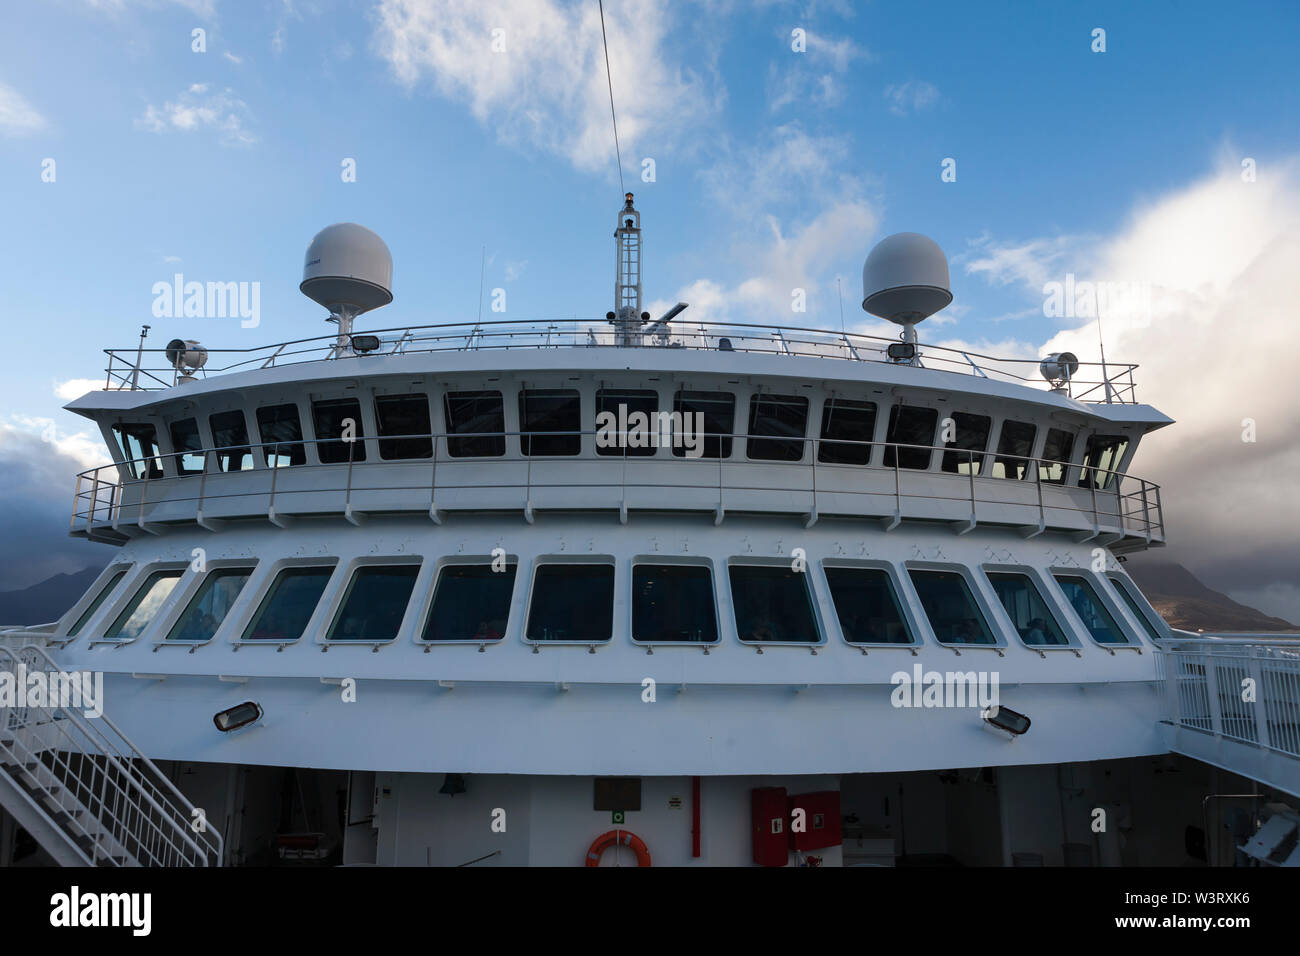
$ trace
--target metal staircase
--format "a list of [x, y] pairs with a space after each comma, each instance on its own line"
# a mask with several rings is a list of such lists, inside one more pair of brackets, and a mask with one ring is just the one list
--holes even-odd
[[50, 699], [43, 705], [34, 705], [28, 687], [70, 688], [75, 677], [62, 670], [40, 645], [7, 640], [0, 644], [0, 682], [12, 681], [17, 693], [14, 702], [0, 695], [0, 805], [62, 866], [221, 866], [223, 839], [152, 761], [140, 752], [106, 716], [88, 717], [74, 701]]

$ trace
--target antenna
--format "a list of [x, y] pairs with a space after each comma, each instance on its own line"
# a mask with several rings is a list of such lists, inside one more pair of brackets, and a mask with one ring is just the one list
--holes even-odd
[[142, 362], [143, 343], [151, 326], [145, 323], [141, 328], [137, 353], [137, 358], [132, 378], [132, 390], [138, 389], [138, 379]]
[[300, 291], [330, 311], [327, 321], [338, 323], [338, 334], [334, 356], [354, 354], [351, 343], [352, 324], [355, 317], [367, 311], [389, 304], [392, 300], [392, 258], [387, 246], [373, 231], [354, 223], [340, 223], [326, 227], [313, 238], [307, 250]]
[[1104, 348], [1104, 340], [1102, 332], [1102, 313], [1104, 309], [1104, 302], [1098, 302], [1097, 319], [1100, 353], [1105, 399], [1106, 403], [1111, 403], [1112, 399], [1112, 392], [1107, 369]]
[[903, 326], [902, 342], [888, 347], [889, 358], [901, 364], [918, 365], [916, 324], [949, 305], [952, 298], [947, 260], [941, 248], [932, 239], [917, 233], [905, 232], [888, 236], [873, 247], [863, 266], [863, 309], [872, 314]]

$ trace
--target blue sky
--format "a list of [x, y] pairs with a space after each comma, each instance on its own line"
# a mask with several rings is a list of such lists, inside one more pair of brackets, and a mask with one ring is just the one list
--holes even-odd
[[[2, 381], [6, 435], [31, 435], [82, 461], [93, 453], [80, 420], [59, 408], [81, 381], [101, 376], [103, 347], [131, 347], [141, 322], [152, 323], [151, 345], [180, 335], [219, 349], [327, 333], [320, 309], [297, 292], [303, 252], [314, 232], [334, 221], [357, 220], [383, 235], [395, 255], [394, 303], [372, 320], [383, 326], [472, 319], [478, 306], [480, 249], [487, 247], [487, 287], [507, 290], [507, 319], [602, 315], [612, 304], [612, 230], [621, 192], [613, 151], [596, 0], [414, 0], [236, 3], [231, 0], [56, 0], [11, 6], [0, 39], [0, 260], [10, 340]], [[849, 326], [877, 330], [860, 311], [860, 263], [875, 240], [904, 229], [932, 235], [949, 253], [956, 304], [921, 331], [927, 337], [1028, 356], [1065, 341], [1084, 355], [1097, 337], [1082, 321], [1044, 317], [1042, 283], [1068, 274], [1149, 283], [1206, 304], [1204, 286], [1226, 297], [1282, 238], [1293, 238], [1300, 103], [1294, 47], [1300, 15], [1295, 3], [681, 2], [607, 0], [606, 18], [627, 188], [635, 191], [646, 231], [646, 298], [657, 303], [691, 302], [689, 317], [839, 327], [838, 276]], [[235, 319], [152, 319], [152, 286], [179, 271], [189, 280], [260, 282], [261, 326], [244, 330]], [[1151, 363], [1119, 346], [1159, 348], [1150, 320], [1117, 316], [1107, 357]], [[1157, 362], [1146, 398], [1183, 421], [1199, 410]], [[1243, 375], [1229, 419], [1277, 414], [1255, 374]], [[1169, 257], [1230, 269], [1182, 280], [1165, 267]], [[1173, 440], [1151, 466], [1184, 475]], [[791, 288], [808, 290], [808, 315], [790, 315]], [[956, 182], [940, 181], [943, 159], [956, 159]], [[356, 159], [357, 182], [342, 182], [341, 162]], [[1242, 183], [1242, 160], [1256, 164], [1259, 180]], [[644, 158], [655, 160], [655, 182], [641, 181]], [[1105, 52], [1093, 52], [1095, 28], [1105, 29]], [[193, 29], [205, 30], [205, 52], [194, 52]], [[50, 158], [56, 181], [41, 181]], [[492, 52], [494, 28], [506, 49]]]

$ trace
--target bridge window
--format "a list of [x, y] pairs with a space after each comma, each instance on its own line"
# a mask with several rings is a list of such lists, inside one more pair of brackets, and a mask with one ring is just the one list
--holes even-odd
[[278, 573], [244, 632], [242, 639], [256, 641], [262, 640], [286, 643], [298, 640], [303, 634], [334, 571], [334, 565], [320, 566], [303, 566], [284, 568]]
[[448, 392], [444, 397], [444, 406], [448, 435], [448, 453], [454, 457], [497, 457], [505, 454], [503, 395], [498, 391], [468, 391], [464, 392]]
[[379, 440], [378, 447], [381, 459], [390, 460], [424, 459], [432, 457], [433, 447], [432, 437], [418, 437], [432, 434], [431, 416], [428, 398], [425, 394], [404, 394], [400, 395], [383, 395], [375, 397], [375, 410]]
[[367, 565], [356, 568], [327, 635], [327, 641], [348, 641], [387, 642], [396, 638], [414, 587], [419, 568], [417, 564]]
[[[712, 458], [726, 458], [731, 456], [734, 422], [735, 397], [732, 393], [682, 390], [676, 393], [674, 401], [674, 412], [682, 416], [679, 420], [683, 430], [689, 438], [674, 437], [673, 454], [678, 457], [686, 456]], [[702, 438], [697, 434], [701, 415], [703, 424], [704, 441], [701, 455], [696, 444]], [[688, 439], [692, 444], [691, 450], [684, 446]]]
[[159, 446], [155, 427], [151, 424], [141, 423], [126, 423], [113, 426], [113, 431], [117, 437], [128, 474], [133, 478], [161, 478], [163, 474], [161, 459], [158, 458]]
[[107, 640], [131, 641], [137, 638], [153, 620], [181, 577], [183, 569], [154, 571], [145, 581], [105, 634]]
[[[655, 454], [660, 443], [671, 439], [669, 434], [659, 435], [658, 394], [655, 390], [609, 389], [598, 389], [596, 393], [596, 412], [598, 424], [603, 416], [613, 415], [615, 424], [606, 437], [597, 436], [596, 453], [603, 456], [649, 457]], [[630, 432], [628, 439], [617, 433], [625, 426]], [[639, 421], [641, 414], [645, 416], [644, 422]]]
[[601, 563], [578, 564], [545, 563], [536, 568], [526, 633], [527, 640], [596, 643], [610, 640], [612, 633], [614, 587], [614, 566]]
[[830, 398], [824, 403], [821, 427], [818, 460], [823, 462], [862, 465], [867, 464], [871, 456], [876, 421], [877, 405], [871, 402]]
[[1066, 430], [1051, 428], [1047, 433], [1039, 467], [1039, 476], [1041, 481], [1058, 484], [1064, 484], [1073, 449], [1074, 435]]
[[736, 629], [743, 642], [818, 643], [820, 636], [807, 583], [808, 575], [794, 570], [787, 565], [775, 566], [734, 564], [729, 567], [729, 574]]
[[1094, 434], [1089, 437], [1086, 447], [1083, 462], [1084, 468], [1079, 481], [1079, 487], [1089, 487], [1091, 483], [1098, 489], [1107, 489], [1112, 485], [1128, 445], [1128, 439], [1123, 436], [1111, 436]]
[[223, 472], [231, 472], [251, 469], [254, 465], [243, 411], [237, 409], [211, 415], [209, 419], [215, 450], [214, 454], [218, 469]]
[[801, 396], [782, 396], [765, 394], [752, 396], [750, 404], [749, 435], [747, 446], [747, 458], [758, 460], [798, 461], [803, 458], [804, 440], [808, 410], [808, 399]]
[[910, 569], [909, 574], [936, 639], [942, 643], [990, 645], [997, 642], [964, 576], [956, 571]]
[[124, 565], [115, 570], [103, 587], [79, 617], [66, 634], [70, 638], [77, 636], [85, 625], [94, 615], [117, 586], [125, 575], [131, 565]]
[[1104, 604], [1090, 581], [1081, 575], [1059, 574], [1055, 577], [1071, 606], [1096, 642], [1106, 644], [1129, 644], [1127, 637]]
[[498, 571], [490, 564], [448, 564], [440, 570], [431, 606], [421, 639], [425, 641], [465, 641], [488, 642], [501, 640], [507, 629], [518, 563], [508, 562]]
[[297, 406], [291, 403], [258, 408], [256, 414], [264, 460], [268, 467], [282, 467], [305, 464], [305, 448], [302, 442], [302, 431]]
[[911, 469], [928, 469], [933, 455], [928, 447], [920, 448], [906, 447], [896, 448], [891, 445], [918, 446], [931, 446], [934, 441], [938, 410], [917, 406], [893, 405], [890, 410], [886, 439], [887, 444], [884, 454], [884, 467], [894, 467], [897, 457], [897, 467]]
[[1169, 636], [1158, 628], [1155, 621], [1162, 620], [1157, 612], [1148, 603], [1132, 583], [1118, 575], [1109, 575], [1112, 584], [1152, 642], [1163, 640]]
[[991, 585], [1024, 643], [1028, 645], [1069, 645], [1069, 640], [1048, 606], [1034, 581], [1027, 574], [1007, 572], [986, 572]]
[[636, 564], [633, 568], [632, 596], [633, 600], [632, 638], [637, 642], [673, 642], [714, 643], [718, 640], [712, 569], [702, 565], [662, 565]]
[[941, 469], [945, 472], [967, 475], [973, 473], [978, 476], [982, 462], [982, 453], [986, 450], [991, 428], [991, 417], [957, 412], [953, 412], [952, 417], [954, 428], [954, 439], [946, 443], [947, 450], [942, 457]]
[[179, 475], [203, 473], [204, 467], [204, 457], [201, 450], [202, 444], [196, 418], [188, 418], [178, 421], [172, 422], [169, 427], [170, 436], [175, 454], [172, 459], [174, 468]]
[[521, 453], [530, 456], [559, 456], [578, 455], [581, 450], [581, 430], [580, 393], [573, 389], [526, 389], [520, 391], [518, 398]]
[[199, 589], [167, 636], [167, 640], [198, 642], [210, 641], [228, 614], [254, 569], [250, 567], [244, 567], [215, 569], [208, 574]]
[[884, 569], [828, 566], [824, 570], [844, 639], [852, 644], [911, 644], [916, 642], [903, 616], [898, 598], [888, 573]]
[[998, 455], [995, 459], [992, 473], [994, 477], [1020, 480], [1025, 478], [1030, 472], [1030, 463], [1027, 459], [1031, 454], [1036, 434], [1036, 426], [1028, 423], [1007, 420], [1002, 423], [1001, 433], [998, 444]]
[[354, 398], [315, 401], [312, 405], [313, 419], [319, 459], [324, 464], [332, 463], [361, 462], [366, 460], [363, 426], [359, 401]]

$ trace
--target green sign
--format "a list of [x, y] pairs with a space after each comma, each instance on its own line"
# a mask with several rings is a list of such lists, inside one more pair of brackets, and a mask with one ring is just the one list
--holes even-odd
[[618, 825], [623, 825], [625, 822], [625, 811], [619, 810], [611, 812], [611, 823]]

